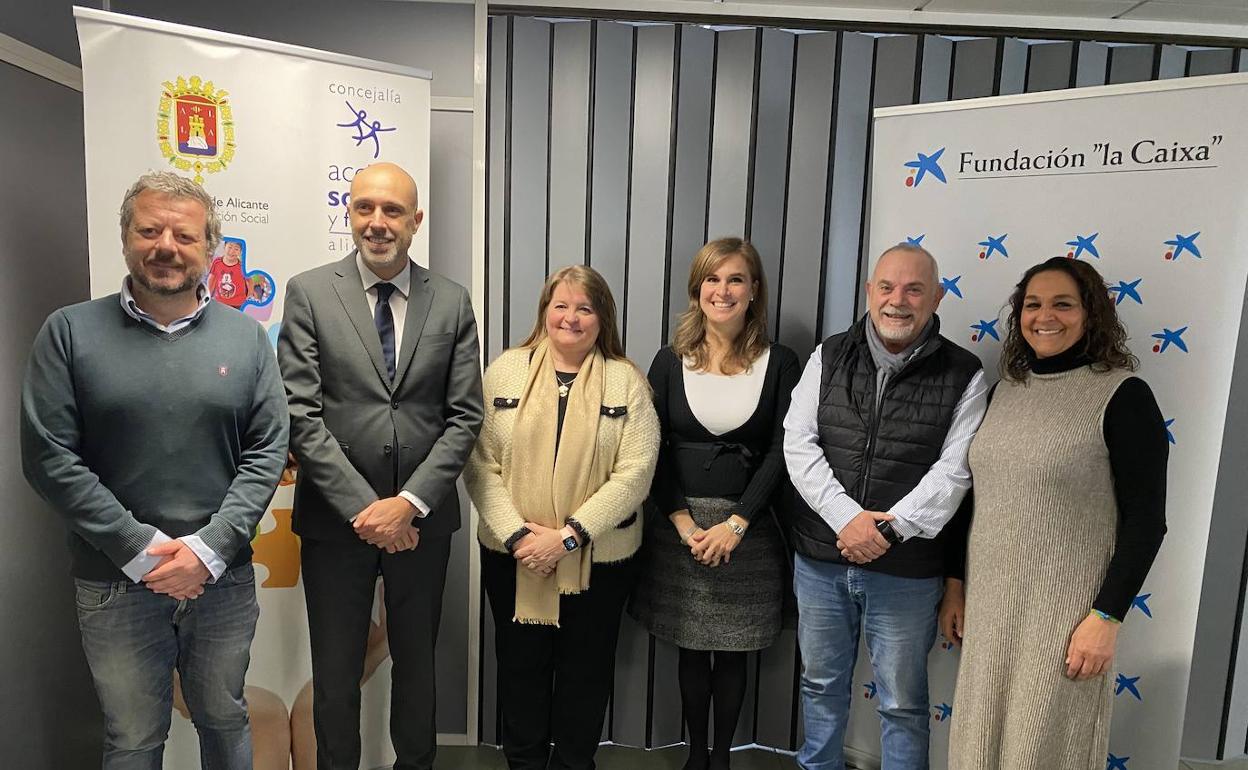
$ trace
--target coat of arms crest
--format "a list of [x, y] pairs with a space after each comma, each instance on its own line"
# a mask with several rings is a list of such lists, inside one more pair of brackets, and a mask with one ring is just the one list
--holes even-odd
[[215, 173], [224, 169], [233, 160], [235, 147], [235, 132], [231, 106], [227, 98], [229, 92], [215, 87], [211, 81], [205, 82], [198, 76], [187, 78], [179, 76], [175, 82], [165, 81], [158, 109], [157, 138], [162, 155], [177, 169], [194, 173], [194, 181], [202, 185], [205, 173]]

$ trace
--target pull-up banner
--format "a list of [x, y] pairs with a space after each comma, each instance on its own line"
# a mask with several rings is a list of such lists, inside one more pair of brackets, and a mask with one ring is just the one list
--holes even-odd
[[[286, 282], [294, 274], [347, 255], [353, 247], [346, 206], [351, 181], [357, 171], [378, 160], [398, 163], [415, 177], [426, 210], [429, 186], [430, 76], [429, 72], [307, 48], [75, 7], [83, 70], [91, 288], [93, 297], [117, 292], [125, 274], [117, 210], [125, 190], [145, 171], [167, 169], [197, 181], [216, 199], [225, 235], [212, 260], [207, 280], [214, 299], [257, 319], [276, 341]], [[296, 539], [290, 529], [291, 485], [280, 487], [254, 541], [260, 614], [246, 690], [251, 709], [257, 770], [313, 769], [309, 651]], [[364, 690], [364, 766], [375, 767], [394, 761], [388, 738], [388, 657], [384, 618], [378, 616], [370, 634]], [[197, 740], [178, 693], [167, 757], [170, 767], [198, 766]], [[409, 253], [427, 266], [428, 231], [419, 230]]]
[[[1248, 152], [1244, 128], [1248, 121], [1248, 78], [1236, 74], [876, 110], [875, 114], [870, 239], [872, 257], [897, 242], [919, 242], [936, 256], [946, 293], [939, 309], [944, 335], [979, 355], [993, 379], [1006, 330], [1008, 295], [1027, 268], [1055, 255], [1091, 262], [1103, 276], [1130, 337], [1129, 344], [1160, 405], [1171, 441], [1168, 477], [1168, 533], [1157, 560], [1126, 617], [1110, 679], [1114, 714], [1106, 766], [1112, 770], [1172, 770], [1178, 761], [1205, 555], [1248, 266], [1243, 244], [1248, 233]], [[950, 722], [959, 714], [953, 693], [959, 652], [942, 639], [931, 653], [932, 742], [933, 768], [944, 768]], [[879, 729], [868, 699], [859, 698], [849, 742], [863, 749], [878, 747]], [[859, 667], [857, 681], [870, 682], [870, 667]]]

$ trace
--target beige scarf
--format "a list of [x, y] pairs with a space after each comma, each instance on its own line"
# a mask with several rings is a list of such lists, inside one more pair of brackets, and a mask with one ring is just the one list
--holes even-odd
[[[586, 358], [569, 393], [557, 457], [555, 452], [558, 429], [558, 395], [554, 364], [547, 339], [542, 341], [533, 352], [513, 428], [513, 466], [508, 485], [513, 504], [526, 520], [558, 530], [607, 479], [611, 468], [598, 453], [598, 427], [604, 389], [605, 360], [595, 348]], [[589, 588], [592, 543], [561, 558], [551, 576], [539, 575], [518, 562], [514, 621], [558, 626], [560, 594], [577, 594]]]

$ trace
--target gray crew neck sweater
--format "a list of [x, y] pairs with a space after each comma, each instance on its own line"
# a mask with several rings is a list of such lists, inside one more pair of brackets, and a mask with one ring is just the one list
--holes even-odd
[[34, 342], [22, 393], [21, 438], [23, 469], [30, 484], [68, 523], [73, 575], [86, 579], [126, 580], [120, 568], [146, 548], [157, 529], [174, 538], [196, 534], [231, 567], [250, 561], [253, 532], [274, 492], [287, 456], [288, 412], [275, 356], [261, 325], [233, 309], [213, 302], [195, 322], [175, 333], [165, 333], [126, 315], [116, 294], [57, 310], [47, 319]]

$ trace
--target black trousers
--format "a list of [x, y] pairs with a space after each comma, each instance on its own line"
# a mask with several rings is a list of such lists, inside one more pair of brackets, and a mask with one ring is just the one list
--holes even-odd
[[592, 770], [613, 682], [615, 655], [623, 607], [634, 583], [635, 567], [631, 560], [611, 565], [593, 564], [588, 592], [560, 597], [560, 626], [514, 623], [516, 579], [516, 562], [511, 556], [482, 549], [483, 579], [495, 622], [498, 669], [498, 695], [502, 713], [502, 745], [510, 770]]
[[395, 770], [429, 770], [433, 765], [436, 750], [434, 653], [451, 542], [449, 536], [422, 538], [415, 550], [392, 554], [359, 540], [302, 539], [301, 553], [302, 573], [309, 624], [313, 678], [313, 710], [318, 770], [358, 770], [360, 763], [360, 691], [377, 576], [382, 575], [386, 633], [392, 662], [390, 734], [396, 756]]

